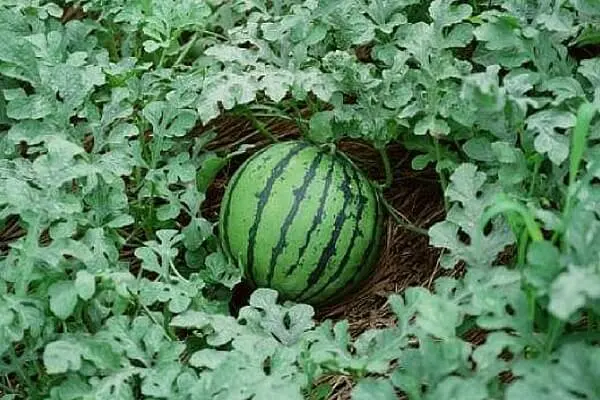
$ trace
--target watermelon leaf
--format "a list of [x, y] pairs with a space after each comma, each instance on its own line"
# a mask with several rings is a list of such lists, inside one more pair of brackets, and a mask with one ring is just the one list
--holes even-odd
[[499, 187], [493, 184], [486, 183], [487, 177], [485, 173], [480, 171], [472, 164], [463, 164], [457, 168], [451, 177], [451, 182], [447, 188], [446, 195], [450, 201], [454, 202], [445, 221], [435, 224], [429, 231], [431, 244], [448, 249], [451, 253], [443, 255], [442, 264], [445, 268], [453, 267], [462, 259], [471, 266], [490, 267], [500, 252], [507, 246], [514, 243], [514, 237], [506, 223], [500, 219], [493, 220], [490, 232], [483, 233], [478, 223], [485, 211], [495, 200]]
[[298, 304], [288, 307], [281, 306], [276, 304], [277, 296], [277, 292], [270, 289], [257, 289], [251, 296], [249, 302], [250, 306], [242, 309], [239, 315], [239, 319], [248, 323], [249, 326], [262, 329], [269, 333], [282, 344], [288, 346], [298, 342], [304, 332], [310, 330], [314, 325], [313, 317], [315, 313], [310, 305]]

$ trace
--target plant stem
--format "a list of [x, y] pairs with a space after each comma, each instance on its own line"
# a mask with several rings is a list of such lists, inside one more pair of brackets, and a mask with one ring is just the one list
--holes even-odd
[[439, 164], [441, 160], [441, 152], [439, 142], [437, 138], [434, 138], [434, 142], [436, 157], [436, 170], [438, 173], [443, 190], [443, 198], [445, 210], [448, 211], [449, 209], [449, 205], [448, 200], [446, 196], [446, 191], [448, 184], [448, 182], [442, 170], [438, 171], [437, 170], [437, 164]]
[[551, 316], [551, 321], [550, 319], [548, 334], [545, 347], [545, 352], [548, 356], [552, 351], [555, 345], [558, 338], [561, 334], [563, 330], [564, 326], [564, 322], [560, 320], [555, 317]]
[[541, 165], [542, 161], [542, 157], [536, 157], [536, 160], [534, 166], [534, 170], [532, 175], [531, 182], [529, 189], [529, 195], [531, 196], [534, 192], [537, 179]]
[[306, 121], [302, 116], [301, 110], [298, 107], [298, 106], [295, 101], [291, 101], [291, 107], [294, 111], [296, 114], [295, 122], [296, 122], [300, 130], [300, 132], [303, 136], [307, 136], [308, 132], [306, 128]]
[[393, 181], [393, 174], [388, 154], [386, 150], [385, 146], [381, 148], [378, 148], [379, 153], [383, 162], [385, 171], [385, 181], [384, 183], [381, 187], [381, 189], [387, 189], [392, 185]]
[[528, 239], [529, 235], [528, 234], [528, 230], [525, 226], [522, 231], [519, 240], [518, 261], [519, 266], [521, 269], [524, 265], [526, 260], [526, 252]]
[[170, 264], [171, 270], [175, 273], [176, 277], [182, 281], [186, 282], [190, 282], [185, 278], [184, 278], [175, 266], [173, 262], [171, 260]]
[[384, 206], [390, 214], [399, 225], [408, 230], [422, 235], [428, 236], [428, 231], [425, 229], [416, 226], [410, 221], [401, 215], [386, 199], [381, 196], [381, 200]]
[[[517, 254], [519, 267], [522, 272], [526, 263], [526, 258], [527, 246], [529, 242], [529, 231], [527, 227], [523, 228], [523, 229], [519, 238], [518, 255]], [[535, 294], [533, 289], [528, 284], [524, 284], [524, 287], [527, 299], [529, 315], [529, 318], [533, 325], [535, 318]]]
[[16, 369], [17, 374], [19, 375], [27, 387], [31, 388], [34, 386], [30, 379], [27, 375], [23, 369], [22, 364], [17, 355], [12, 345], [10, 345], [9, 348], [9, 355], [11, 362], [11, 363]]
[[[565, 201], [565, 205], [563, 209], [563, 221], [568, 221], [570, 217], [575, 189], [577, 176], [587, 145], [587, 135], [593, 118], [595, 113], [595, 107], [588, 103], [581, 105], [578, 111], [575, 129], [572, 136], [571, 147], [571, 153], [569, 163], [569, 171], [567, 192]], [[561, 232], [557, 229], [552, 236], [552, 243], [557, 240]]]
[[587, 146], [587, 135], [590, 127], [591, 121], [595, 113], [595, 108], [590, 104], [585, 103], [579, 109], [576, 124], [572, 138], [571, 153], [569, 169], [569, 182], [564, 213], [565, 218], [568, 218], [571, 210], [573, 193], [579, 168]]
[[485, 225], [493, 216], [510, 211], [518, 213], [521, 217], [527, 229], [529, 237], [534, 241], [541, 241], [544, 239], [542, 231], [536, 222], [533, 216], [526, 207], [504, 195], [498, 197], [495, 203], [484, 212], [484, 214], [480, 220], [480, 227], [483, 231]]
[[193, 35], [190, 39], [182, 48], [182, 50], [180, 54], [173, 65], [173, 67], [178, 66], [183, 60], [190, 50], [191, 48], [195, 43], [198, 38], [198, 32], [197, 32], [193, 34]]
[[226, 151], [230, 151], [234, 148], [243, 143], [258, 133], [253, 131], [236, 141], [230, 144], [225, 145], [221, 147], [214, 149], [214, 153], [218, 153]]
[[142, 303], [140, 299], [138, 299], [138, 303], [143, 309], [147, 315], [153, 323], [161, 328], [164, 337], [170, 342], [176, 339], [177, 338], [172, 337], [164, 327], [164, 326], [159, 323], [152, 314], [148, 307]]
[[279, 114], [259, 113], [254, 113], [254, 116], [259, 117], [279, 118], [284, 119], [290, 121], [295, 121], [294, 118], [288, 116], [283, 114]]
[[264, 124], [260, 121], [249, 111], [245, 113], [247, 117], [252, 123], [255, 128], [264, 136], [269, 139], [272, 143], [278, 142], [278, 139], [268, 130]]
[[0, 384], [0, 391], [2, 391], [6, 394], [19, 394], [11, 388], [1, 383]]
[[166, 47], [162, 49], [160, 58], [158, 62], [158, 66], [159, 68], [163, 67], [164, 63], [166, 59], [167, 51], [168, 47]]
[[146, 224], [145, 228], [146, 234], [148, 238], [152, 237], [154, 224], [154, 220], [155, 198], [156, 192], [154, 183], [151, 183], [151, 194], [149, 203], [149, 207], [147, 209], [147, 213], [145, 222]]

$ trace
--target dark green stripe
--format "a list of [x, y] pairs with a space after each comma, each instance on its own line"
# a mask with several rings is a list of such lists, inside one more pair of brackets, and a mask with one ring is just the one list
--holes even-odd
[[316, 267], [311, 273], [307, 281], [307, 285], [301, 293], [295, 298], [301, 300], [308, 290], [312, 288], [316, 282], [320, 279], [324, 272], [329, 261], [336, 251], [336, 244], [340, 236], [347, 217], [346, 210], [353, 197], [350, 185], [351, 178], [346, 169], [346, 165], [342, 163], [342, 170], [344, 177], [340, 189], [342, 191], [344, 198], [342, 208], [336, 217], [334, 224], [334, 231], [320, 257]]
[[358, 201], [354, 230], [348, 247], [344, 256], [339, 264], [337, 269], [333, 275], [327, 280], [326, 284], [311, 296], [303, 300], [307, 301], [326, 290], [333, 282], [337, 280], [344, 271], [347, 265], [354, 248], [355, 242], [359, 236], [364, 236], [360, 228], [360, 223], [362, 219], [365, 207], [369, 199], [363, 193], [362, 187], [357, 170], [353, 168], [354, 172], [353, 178], [358, 190]]
[[283, 250], [287, 246], [286, 237], [289, 229], [306, 195], [307, 190], [310, 184], [313, 180], [323, 157], [323, 153], [319, 152], [312, 162], [307, 173], [305, 175], [302, 184], [299, 188], [293, 190], [294, 200], [291, 208], [285, 219], [280, 231], [278, 242], [272, 249], [272, 255], [270, 260], [269, 271], [267, 279], [268, 285], [271, 286], [277, 260]]
[[257, 196], [258, 201], [255, 219], [249, 231], [249, 237], [248, 241], [246, 265], [249, 276], [252, 281], [255, 282], [255, 278], [253, 269], [254, 259], [254, 249], [259, 225], [266, 205], [276, 180], [284, 173], [285, 169], [293, 157], [297, 155], [302, 150], [306, 148], [308, 144], [304, 142], [300, 142], [295, 145], [291, 149], [275, 166], [270, 177], [268, 178], [265, 186]]
[[269, 149], [269, 147], [265, 147], [256, 153], [241, 166], [236, 175], [234, 180], [229, 184], [228, 192], [228, 196], [226, 204], [224, 219], [222, 222], [222, 227], [224, 228], [222, 234], [222, 240], [225, 252], [231, 257], [235, 259], [235, 258], [231, 253], [231, 247], [229, 241], [229, 230], [228, 225], [231, 213], [231, 207], [232, 195], [243, 174], [250, 164], [251, 166], [250, 160], [257, 157]]
[[[362, 259], [360, 265], [365, 265], [372, 260], [371, 259], [376, 251], [378, 251], [379, 242], [376, 237], [377, 236], [379, 227], [381, 223], [381, 207], [379, 199], [377, 193], [374, 192], [373, 195], [376, 203], [376, 207], [375, 216], [371, 233], [370, 238], [370, 242], [368, 247], [364, 254]], [[355, 272], [349, 281], [350, 284], [354, 284], [360, 274], [361, 269], [357, 268]]]
[[324, 188], [319, 201], [319, 207], [313, 218], [312, 224], [307, 232], [304, 243], [299, 250], [299, 255], [296, 263], [291, 266], [286, 275], [289, 276], [294, 272], [299, 265], [308, 247], [313, 234], [323, 220], [326, 203], [327, 198], [329, 194], [332, 181], [334, 168], [336, 164], [335, 160], [332, 160], [326, 176]]

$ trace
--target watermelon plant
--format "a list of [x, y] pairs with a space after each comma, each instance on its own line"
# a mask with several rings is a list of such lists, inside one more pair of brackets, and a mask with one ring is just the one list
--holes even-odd
[[[226, 400], [299, 399], [521, 400], [525, 399], [588, 400], [600, 398], [600, 35], [600, 4], [595, 0], [192, 0], [4, 0], [0, 8], [0, 399], [123, 399]], [[394, 224], [382, 237], [388, 251], [410, 253], [410, 240], [390, 251], [391, 235], [409, 229], [425, 237], [439, 258], [430, 276], [424, 284], [376, 285], [372, 308], [362, 314], [387, 311], [378, 323], [326, 317], [320, 302], [344, 303], [349, 297], [368, 294], [368, 282], [360, 279], [375, 258], [380, 216]], [[444, 215], [432, 226], [415, 226], [395, 208], [389, 192], [401, 197], [407, 176], [431, 170], [443, 195]], [[374, 149], [368, 165], [381, 165], [385, 184], [370, 183], [343, 155], [344, 142]], [[281, 121], [294, 126], [299, 138], [265, 146], [257, 135], [275, 142]], [[244, 275], [257, 285], [239, 310], [231, 306]], [[403, 170], [391, 147], [407, 149], [412, 171]], [[385, 278], [402, 273], [404, 265], [395, 265]]]
[[250, 282], [256, 286], [276, 289], [282, 297], [305, 303], [318, 304], [338, 298], [362, 282], [370, 273], [379, 253], [383, 214], [375, 188], [356, 166], [339, 155], [331, 154], [327, 150], [303, 141], [288, 141], [269, 146], [245, 162], [234, 175], [223, 199], [220, 217], [220, 232], [223, 246], [230, 257], [242, 266]]

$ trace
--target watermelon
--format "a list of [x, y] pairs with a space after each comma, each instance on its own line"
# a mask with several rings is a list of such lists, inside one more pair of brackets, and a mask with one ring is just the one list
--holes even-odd
[[277, 290], [282, 298], [310, 304], [327, 303], [346, 293], [369, 275], [378, 256], [380, 239], [382, 232], [382, 211], [377, 193], [371, 182], [347, 159], [331, 151], [304, 141], [294, 140], [274, 144], [262, 149], [243, 163], [231, 178], [224, 195], [220, 210], [219, 237], [224, 251], [232, 261], [241, 266], [249, 283], [256, 287], [267, 287]]

